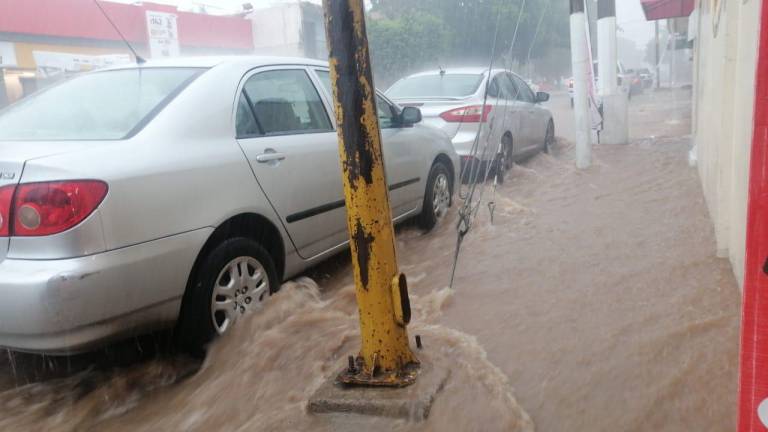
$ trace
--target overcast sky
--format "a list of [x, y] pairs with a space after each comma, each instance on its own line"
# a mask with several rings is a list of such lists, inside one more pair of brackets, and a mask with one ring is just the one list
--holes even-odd
[[620, 28], [619, 35], [631, 40], [635, 41], [639, 48], [644, 49], [647, 41], [654, 37], [654, 24], [645, 20], [644, 14], [640, 5], [640, 0], [616, 0], [617, 25]]

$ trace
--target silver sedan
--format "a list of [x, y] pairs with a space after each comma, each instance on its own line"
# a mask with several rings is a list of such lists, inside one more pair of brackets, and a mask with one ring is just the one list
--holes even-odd
[[[552, 114], [542, 103], [549, 100], [549, 94], [542, 92], [534, 93], [525, 81], [515, 74], [502, 69], [489, 70], [481, 67], [471, 67], [423, 72], [409, 76], [398, 81], [387, 90], [386, 94], [402, 106], [420, 107], [425, 123], [445, 131], [451, 138], [463, 166], [484, 166], [493, 162], [499, 179], [503, 180], [503, 172], [511, 166], [511, 162], [542, 150], [548, 152], [554, 141], [554, 123]], [[480, 135], [477, 148], [472, 151], [479, 131]], [[470, 170], [462, 170], [465, 181]]]
[[[109, 340], [176, 324], [179, 341], [197, 347], [228, 331], [241, 316], [261, 307], [283, 280], [347, 247], [348, 238], [336, 133], [326, 63], [302, 59], [248, 57], [215, 59], [180, 59], [122, 67], [81, 75], [0, 111], [0, 346], [25, 351], [63, 353], [91, 348]], [[445, 133], [419, 124], [422, 116], [416, 108], [401, 108], [379, 94], [377, 100], [393, 217], [397, 222], [415, 216], [426, 230], [434, 226], [450, 206], [459, 160]]]

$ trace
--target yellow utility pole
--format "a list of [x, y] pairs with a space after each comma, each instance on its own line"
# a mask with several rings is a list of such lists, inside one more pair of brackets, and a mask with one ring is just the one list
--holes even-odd
[[365, 24], [363, 0], [323, 0], [327, 39], [330, 52], [330, 70], [336, 116], [352, 258], [361, 331], [361, 349], [357, 358], [350, 360], [350, 367], [339, 375], [338, 381], [349, 384], [403, 387], [414, 382], [419, 369], [419, 362], [411, 350], [406, 329], [410, 316], [406, 279], [398, 270], [394, 240], [394, 234], [383, 160], [381, 141]]

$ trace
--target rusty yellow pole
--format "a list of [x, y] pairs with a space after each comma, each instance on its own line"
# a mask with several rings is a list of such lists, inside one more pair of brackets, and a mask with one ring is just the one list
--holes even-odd
[[420, 364], [410, 349], [406, 326], [410, 318], [410, 309], [405, 278], [398, 270], [394, 240], [394, 233], [384, 168], [380, 133], [365, 25], [363, 0], [323, 0], [327, 38], [330, 54], [330, 71], [338, 130], [339, 146], [344, 186], [361, 333], [361, 353], [337, 379], [344, 384], [403, 386], [414, 383]]

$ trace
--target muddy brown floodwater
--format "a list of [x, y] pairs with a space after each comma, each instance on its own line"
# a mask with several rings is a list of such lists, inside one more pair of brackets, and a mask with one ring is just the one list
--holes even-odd
[[561, 130], [556, 156], [539, 155], [514, 167], [509, 181], [497, 191], [494, 224], [484, 208], [464, 244], [454, 290], [446, 289], [455, 240], [454, 213], [436, 231], [425, 235], [409, 224], [398, 228], [398, 252], [402, 270], [409, 276], [414, 314], [410, 335], [422, 334], [426, 349], [418, 354], [453, 370], [426, 423], [364, 418], [341, 418], [306, 414], [306, 400], [323, 380], [335, 374], [347, 355], [358, 348], [356, 309], [348, 256], [339, 256], [286, 284], [264, 309], [213, 346], [203, 362], [159, 351], [133, 360], [119, 352], [66, 360], [9, 354], [0, 381], [0, 430], [105, 430], [128, 431], [189, 430], [307, 431], [311, 430], [482, 431], [722, 431], [735, 428], [739, 293], [728, 262], [715, 257], [713, 233], [695, 169], [688, 167], [690, 93], [682, 91], [637, 97], [631, 104], [633, 143], [624, 147], [595, 147], [593, 167], [582, 172], [574, 169], [567, 96], [556, 94], [551, 103]]

